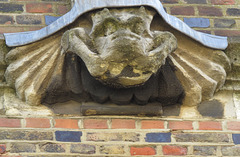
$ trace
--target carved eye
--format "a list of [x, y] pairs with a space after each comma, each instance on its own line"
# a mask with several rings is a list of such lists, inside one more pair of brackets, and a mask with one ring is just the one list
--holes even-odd
[[102, 37], [107, 36], [111, 34], [112, 34], [117, 31], [119, 25], [117, 19], [113, 18], [106, 18], [104, 21], [94, 27], [92, 32], [91, 35], [91, 36], [98, 37]]
[[137, 34], [140, 35], [144, 32], [145, 28], [145, 23], [141, 17], [137, 17], [135, 16], [133, 17], [132, 17], [127, 20], [127, 24], [130, 29], [132, 32]]

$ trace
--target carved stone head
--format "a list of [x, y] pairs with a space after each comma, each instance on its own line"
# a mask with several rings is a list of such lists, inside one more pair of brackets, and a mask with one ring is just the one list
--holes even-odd
[[214, 93], [222, 87], [225, 81], [226, 76], [226, 72], [230, 67], [229, 61], [224, 52], [217, 50], [207, 48], [190, 38], [167, 25], [161, 17], [151, 8], [137, 7], [139, 8], [119, 8], [115, 9], [111, 8], [91, 11], [80, 17], [73, 23], [67, 27], [57, 32], [53, 35], [37, 42], [12, 49], [6, 56], [8, 66], [5, 73], [5, 77], [8, 85], [15, 89], [18, 97], [29, 104], [36, 105], [43, 103], [49, 104], [71, 100], [75, 100], [80, 102], [93, 100], [100, 103], [111, 102], [118, 104], [128, 104], [132, 103], [143, 104], [156, 101], [165, 105], [182, 103], [185, 105], [197, 105], [203, 100], [211, 99]]
[[177, 48], [177, 42], [175, 37], [171, 33], [167, 32], [153, 31], [155, 32], [150, 31], [150, 26], [154, 13], [146, 10], [144, 7], [130, 9], [132, 11], [122, 9], [120, 10], [113, 9], [111, 10], [105, 9], [91, 15], [93, 26], [89, 35], [83, 28], [75, 28], [70, 30], [65, 33], [62, 39], [62, 46], [65, 51], [76, 53], [85, 63], [90, 74], [98, 80], [105, 84], [116, 87], [127, 87], [138, 86], [145, 83], [165, 62], [166, 57]]

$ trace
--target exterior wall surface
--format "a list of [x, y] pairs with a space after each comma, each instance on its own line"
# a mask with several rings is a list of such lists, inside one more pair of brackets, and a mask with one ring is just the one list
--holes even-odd
[[[240, 121], [233, 117], [215, 118], [209, 117], [190, 119], [187, 118], [183, 119], [177, 116], [149, 117], [119, 116], [89, 116], [67, 115], [59, 114], [55, 116], [6, 116], [0, 112], [0, 157], [31, 157], [36, 156], [43, 157], [47, 156], [55, 157], [78, 156], [136, 156], [190, 156], [194, 157], [199, 156], [240, 156]], [[227, 36], [231, 37], [234, 41], [226, 52], [229, 54], [233, 64], [233, 70], [239, 71], [240, 35], [240, 0], [161, 0], [168, 13], [180, 18], [194, 29], [211, 34]], [[30, 31], [39, 29], [47, 25], [71, 9], [71, 4], [70, 0], [0, 0], [0, 33], [13, 32]], [[229, 90], [228, 86], [233, 86], [231, 79], [227, 80], [227, 85], [223, 91]], [[0, 95], [5, 88], [1, 83], [5, 78], [1, 78]], [[238, 87], [240, 75], [234, 76], [237, 78], [235, 87]], [[235, 88], [235, 95], [239, 95], [240, 88]], [[234, 100], [239, 104], [240, 98]], [[0, 98], [0, 110], [2, 100]], [[239, 108], [239, 119], [240, 117], [240, 106]], [[0, 56], [1, 61], [4, 59]]]

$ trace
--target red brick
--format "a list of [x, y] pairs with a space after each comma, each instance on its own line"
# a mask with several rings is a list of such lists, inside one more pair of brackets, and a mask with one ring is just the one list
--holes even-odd
[[120, 119], [113, 119], [112, 122], [112, 129], [124, 129], [122, 128], [130, 129], [134, 129], [135, 127], [135, 120]]
[[53, 12], [52, 5], [53, 4], [45, 3], [28, 3], [30, 4], [26, 4], [26, 11], [30, 13], [51, 13]]
[[144, 120], [142, 121], [141, 122], [141, 128], [144, 129], [164, 129], [164, 121], [150, 120]]
[[215, 35], [224, 36], [240, 36], [240, 31], [238, 30], [218, 30], [214, 31], [215, 33]]
[[236, 130], [240, 131], [240, 122], [236, 122], [232, 121], [233, 122], [227, 122], [227, 129], [230, 130]]
[[199, 6], [198, 9], [199, 11], [199, 15], [202, 16], [223, 16], [222, 11], [220, 8], [212, 7], [203, 6]]
[[84, 128], [87, 129], [106, 129], [108, 128], [107, 124], [107, 120], [103, 119], [85, 119], [83, 125], [84, 123]]
[[16, 128], [21, 127], [21, 120], [19, 119], [14, 119], [0, 118], [0, 127], [7, 127]]
[[62, 15], [65, 14], [70, 11], [69, 7], [66, 5], [58, 5], [57, 8], [57, 13]]
[[169, 121], [168, 128], [174, 130], [192, 130], [193, 129], [192, 122], [193, 121]]
[[0, 144], [0, 154], [4, 154], [6, 151], [6, 145], [4, 144]]
[[78, 125], [78, 120], [72, 119], [55, 119], [55, 123], [56, 121], [55, 126], [57, 128], [65, 128], [74, 129], [78, 129], [79, 128]]
[[155, 155], [156, 153], [155, 149], [151, 147], [146, 147], [148, 146], [144, 147], [132, 147], [130, 148], [130, 152], [132, 156], [137, 155]]
[[45, 118], [26, 118], [26, 127], [31, 128], [49, 128], [51, 127], [50, 122], [50, 120]]
[[199, 122], [199, 130], [222, 130], [222, 127], [221, 122], [206, 121], [202, 122]]
[[235, 1], [233, 0], [211, 0], [211, 3], [215, 5], [234, 5], [235, 3]]
[[187, 148], [186, 147], [176, 146], [175, 146], [166, 145], [162, 147], [163, 154], [166, 155], [186, 155], [187, 153]]
[[186, 7], [182, 6], [173, 6], [175, 7], [171, 7], [170, 10], [172, 15], [194, 15], [194, 8], [191, 6], [184, 6]]

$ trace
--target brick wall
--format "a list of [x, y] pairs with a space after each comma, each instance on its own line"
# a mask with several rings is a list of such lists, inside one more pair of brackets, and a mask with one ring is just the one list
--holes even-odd
[[128, 156], [141, 155], [160, 156], [171, 155], [194, 156], [239, 156], [240, 152], [240, 125], [240, 121], [220, 120], [192, 120], [148, 118], [126, 117], [75, 117], [47, 117], [43, 118], [25, 117], [2, 117], [0, 120], [0, 156], [35, 156], [40, 155], [47, 156], [47, 155], [62, 156], [86, 155], [93, 156]]
[[57, 17], [61, 16], [67, 12], [71, 9], [71, 1], [69, 0], [0, 0], [0, 33], [7, 33], [16, 32], [31, 31], [40, 29], [44, 27], [52, 21]]
[[[161, 0], [165, 8], [168, 13], [178, 17], [185, 22], [192, 28], [203, 32], [217, 35], [230, 36], [240, 36], [240, 0]], [[71, 9], [71, 0], [0, 0], [0, 33], [9, 32], [15, 32], [36, 30], [41, 28], [49, 24], [53, 21], [58, 17], [63, 15]]]
[[179, 18], [188, 24], [192, 28], [206, 33], [223, 36], [240, 36], [240, 0], [161, 0], [168, 13], [173, 15]]

